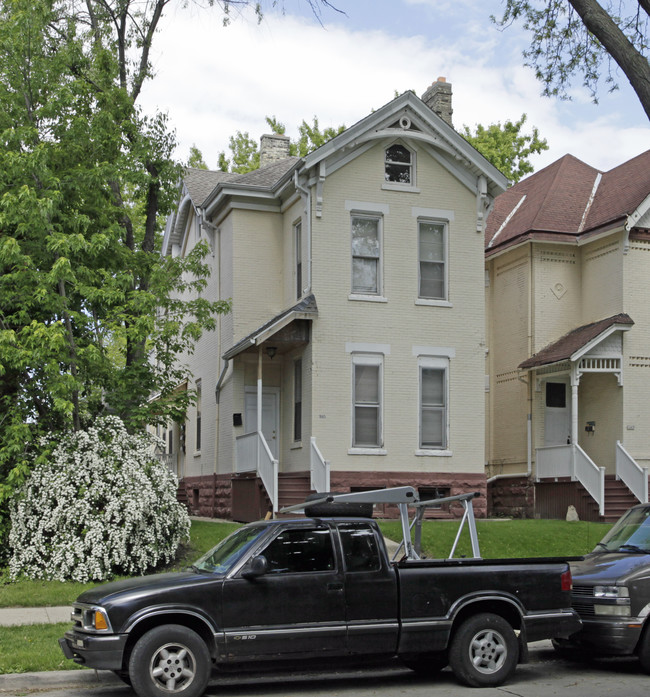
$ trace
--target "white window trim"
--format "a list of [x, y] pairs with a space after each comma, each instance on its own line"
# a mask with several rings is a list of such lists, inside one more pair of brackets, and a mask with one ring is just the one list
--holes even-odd
[[[418, 216], [417, 221], [417, 284], [415, 305], [421, 305], [451, 307], [452, 305], [449, 299], [449, 232], [450, 228], [449, 224], [449, 220], [441, 217], [428, 217]], [[440, 298], [427, 298], [420, 296], [421, 274], [420, 243], [420, 226], [423, 222], [425, 224], [429, 223], [432, 224], [443, 225], [443, 251], [444, 279], [443, 283], [444, 297]]]
[[[348, 351], [352, 354], [351, 368], [351, 419], [350, 426], [351, 444], [347, 454], [360, 455], [386, 455], [387, 451], [384, 446], [384, 357], [385, 353], [381, 351], [369, 353], [363, 353]], [[379, 446], [354, 446], [355, 428], [355, 399], [354, 370], [356, 365], [379, 366]], [[357, 344], [346, 344], [346, 352], [349, 346], [373, 346], [378, 347], [387, 345]], [[387, 351], [390, 353], [390, 346]]]
[[[427, 354], [426, 347], [419, 347], [413, 346], [413, 355], [418, 357], [418, 399], [417, 404], [418, 446], [415, 450], [415, 455], [421, 457], [449, 457], [453, 455], [453, 451], [449, 448], [450, 440], [450, 423], [449, 412], [450, 382], [449, 377], [450, 359], [455, 357], [455, 348], [443, 348]], [[422, 368], [433, 368], [445, 371], [445, 438], [446, 448], [425, 448], [421, 447], [422, 432], [421, 434], [422, 384], [421, 372]]]
[[[382, 184], [382, 190], [390, 190], [417, 193], [422, 192], [417, 186], [417, 150], [411, 145], [407, 145], [401, 138], [387, 145], [384, 149], [384, 156], [383, 160], [384, 168], [384, 180]], [[395, 145], [401, 145], [411, 153], [411, 182], [407, 183], [386, 181], [385, 176], [386, 154], [389, 148]]]
[[[355, 209], [351, 211], [350, 218], [350, 285], [351, 291], [348, 299], [358, 299], [382, 302], [387, 301], [383, 294], [383, 260], [384, 256], [383, 225], [384, 218], [382, 213], [372, 212], [362, 212]], [[352, 248], [353, 235], [352, 232], [352, 222], [355, 217], [376, 220], [377, 224], [379, 248], [379, 255], [377, 259], [377, 293], [354, 292], [354, 275], [353, 262], [354, 256]]]

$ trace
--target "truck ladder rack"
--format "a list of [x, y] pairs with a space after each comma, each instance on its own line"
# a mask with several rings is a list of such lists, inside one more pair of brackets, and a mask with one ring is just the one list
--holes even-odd
[[[448, 559], [452, 559], [465, 524], [467, 524], [471, 542], [473, 558], [481, 559], [472, 502], [481, 492], [473, 492], [423, 501], [420, 501], [417, 490], [410, 486], [405, 486], [368, 491], [336, 494], [336, 493], [325, 494], [322, 498], [284, 508], [279, 512], [284, 513], [303, 511], [307, 506], [336, 502], [387, 504], [397, 505], [399, 509], [403, 538], [393, 559], [397, 556], [400, 550], [404, 549], [406, 558], [411, 560], [420, 559], [422, 522], [427, 508], [436, 508], [445, 503], [460, 502], [463, 506], [464, 512]], [[409, 519], [409, 506], [416, 509], [412, 520]], [[411, 531], [415, 527], [414, 542], [411, 541]]]

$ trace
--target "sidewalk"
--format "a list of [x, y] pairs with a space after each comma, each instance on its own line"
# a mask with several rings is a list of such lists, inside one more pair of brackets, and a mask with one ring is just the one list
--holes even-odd
[[57, 607], [25, 608], [0, 608], [0, 626], [12, 626], [45, 623], [50, 623], [71, 622], [71, 614], [72, 608], [69, 606], [59, 606]]

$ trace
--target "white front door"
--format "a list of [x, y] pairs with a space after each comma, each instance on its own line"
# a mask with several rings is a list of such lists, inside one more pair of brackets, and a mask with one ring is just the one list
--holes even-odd
[[544, 384], [545, 402], [545, 421], [544, 442], [545, 446], [564, 445], [570, 443], [571, 429], [571, 407], [570, 390], [568, 382], [560, 381], [548, 381]]
[[[272, 454], [274, 459], [278, 459], [279, 417], [279, 390], [271, 388], [264, 388], [262, 396], [262, 432]], [[256, 388], [246, 388], [245, 397], [245, 420], [244, 425], [246, 433], [251, 433], [257, 431], [257, 393]]]

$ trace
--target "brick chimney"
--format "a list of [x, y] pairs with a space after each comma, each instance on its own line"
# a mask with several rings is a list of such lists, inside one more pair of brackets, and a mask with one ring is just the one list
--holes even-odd
[[439, 116], [450, 126], [453, 127], [452, 120], [452, 84], [447, 82], [445, 77], [438, 77], [437, 81], [432, 84], [425, 92], [422, 96], [422, 100]]
[[290, 137], [278, 134], [269, 134], [261, 136], [260, 151], [260, 168], [273, 162], [281, 160], [290, 157]]

